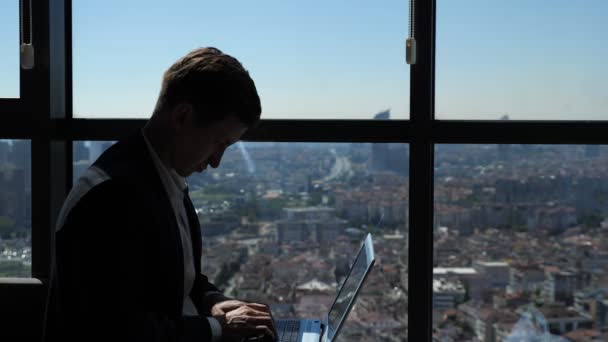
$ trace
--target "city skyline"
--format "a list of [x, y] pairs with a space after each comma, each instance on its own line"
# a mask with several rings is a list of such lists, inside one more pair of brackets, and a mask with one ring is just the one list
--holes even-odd
[[[407, 144], [333, 143], [256, 143], [228, 148], [221, 166], [188, 178], [191, 198], [202, 226], [204, 272], [230, 295], [268, 303], [283, 316], [315, 316], [325, 311], [365, 231], [374, 233], [379, 263], [366, 285], [349, 322], [348, 337], [361, 341], [394, 341], [390, 336], [403, 340], [407, 335], [409, 215], [409, 178], [405, 166], [391, 167], [392, 154], [407, 155]], [[602, 145], [502, 145], [480, 144], [467, 145], [439, 144], [435, 151], [435, 179], [433, 301], [435, 336], [458, 336], [463, 339], [477, 335], [482, 341], [493, 342], [495, 338], [476, 328], [482, 324], [492, 325], [492, 334], [503, 336], [513, 335], [526, 321], [524, 317], [535, 310], [546, 319], [552, 334], [566, 336], [584, 328], [597, 335], [604, 324], [597, 312], [585, 307], [608, 283], [608, 275], [602, 270], [608, 257], [608, 245], [602, 242], [608, 231], [608, 212], [603, 204], [608, 200], [608, 148]], [[0, 273], [28, 277], [31, 260], [31, 242], [28, 231], [7, 232], [5, 226], [13, 221], [0, 220]], [[25, 168], [12, 166], [23, 162], [22, 156], [7, 148], [6, 141], [0, 141], [0, 179], [14, 180], [24, 188]], [[112, 143], [76, 141], [73, 146], [74, 178], [102, 151]], [[0, 193], [0, 217], [5, 217], [28, 198], [14, 197], [20, 192], [13, 186]], [[303, 261], [313, 265], [304, 271], [298, 267]], [[254, 168], [249, 167], [243, 150], [247, 151]], [[13, 146], [27, 146], [27, 140]]]
[[[316, 317], [327, 311], [364, 234], [373, 232], [378, 260], [349, 319], [344, 339], [365, 342], [407, 341], [410, 321], [421, 302], [432, 306], [432, 337], [434, 341], [508, 342], [534, 338], [553, 341], [608, 341], [608, 145], [435, 144], [446, 137], [431, 135], [432, 185], [410, 195], [410, 161], [408, 143], [373, 143], [239, 142], [226, 150], [221, 166], [187, 178], [190, 197], [202, 228], [202, 271], [229, 296], [269, 304], [276, 317]], [[409, 119], [409, 67], [404, 60], [404, 41], [407, 35], [407, 1], [390, 0], [379, 4], [357, 1], [291, 3], [274, 0], [256, 4], [244, 0], [203, 4], [195, 0], [107, 2], [86, 0], [73, 2], [72, 57], [74, 118], [147, 118], [151, 115], [163, 71], [178, 58], [197, 46], [215, 46], [241, 60], [256, 82], [262, 102], [262, 119]], [[606, 120], [608, 71], [603, 60], [608, 47], [598, 41], [608, 33], [608, 2], [603, 0], [538, 2], [523, 0], [505, 2], [437, 0], [432, 116], [439, 120], [466, 119], [493, 120]], [[0, 139], [0, 277], [32, 278], [32, 193], [47, 195], [45, 189], [32, 188], [31, 140]], [[412, 237], [430, 236], [419, 229], [432, 229], [433, 244], [426, 249], [432, 265], [432, 301], [410, 302], [409, 285], [420, 280], [410, 278], [410, 206], [423, 191], [432, 191], [432, 219], [427, 227], [412, 226]], [[0, 2], [0, 56], [0, 98], [19, 96], [19, 1]], [[114, 141], [72, 141], [72, 174], [74, 182]], [[49, 219], [35, 221], [36, 238]], [[414, 285], [412, 296], [420, 295], [420, 285]], [[36, 242], [36, 265], [42, 263]], [[515, 136], [505, 136], [503, 141], [518, 141]]]

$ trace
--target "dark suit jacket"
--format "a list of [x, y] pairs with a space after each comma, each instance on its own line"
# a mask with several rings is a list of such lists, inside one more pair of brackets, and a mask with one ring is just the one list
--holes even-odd
[[61, 336], [77, 338], [81, 340], [127, 341], [207, 341], [211, 338], [210, 326], [205, 316], [210, 314], [210, 308], [214, 303], [227, 299], [201, 272], [201, 235], [199, 222], [189, 197], [186, 206], [191, 232], [196, 278], [191, 296], [201, 317], [182, 317], [184, 269], [182, 248], [176, 218], [169, 200], [141, 133], [137, 133], [109, 148], [94, 164], [108, 174], [111, 178], [95, 186], [84, 195], [66, 217], [64, 225], [56, 234], [56, 259], [46, 323], [47, 341]]

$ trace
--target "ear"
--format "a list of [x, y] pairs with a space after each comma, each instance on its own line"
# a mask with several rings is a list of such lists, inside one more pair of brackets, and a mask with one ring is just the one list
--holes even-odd
[[193, 113], [193, 108], [191, 104], [187, 102], [180, 102], [174, 106], [171, 112], [171, 122], [174, 133], [179, 133], [187, 123], [190, 119], [190, 118]]

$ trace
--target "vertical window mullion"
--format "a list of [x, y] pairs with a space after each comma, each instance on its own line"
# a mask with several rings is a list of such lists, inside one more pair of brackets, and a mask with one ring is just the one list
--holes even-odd
[[44, 280], [49, 279], [52, 248], [53, 218], [65, 195], [64, 184], [66, 165], [65, 143], [52, 141], [54, 127], [50, 118], [61, 118], [65, 116], [65, 75], [66, 62], [65, 35], [65, 20], [66, 6], [63, 0], [51, 1], [34, 2], [33, 19], [36, 66], [32, 70], [36, 83], [28, 82], [27, 91], [32, 104], [31, 117], [37, 128], [32, 139], [32, 277]]
[[43, 280], [48, 278], [49, 270], [50, 244], [49, 220], [49, 145], [48, 134], [50, 87], [50, 66], [49, 59], [50, 39], [49, 28], [51, 21], [49, 9], [51, 5], [48, 0], [33, 2], [32, 13], [32, 42], [34, 46], [35, 62], [33, 69], [27, 70], [21, 70], [22, 80], [24, 85], [22, 98], [26, 104], [27, 116], [35, 128], [32, 138], [31, 186], [32, 206], [31, 210], [32, 220], [32, 277]]
[[31, 202], [32, 224], [32, 277], [43, 280], [48, 279], [49, 273], [50, 247], [50, 239], [51, 237], [49, 228], [49, 167], [50, 153], [48, 141], [43, 135], [39, 135], [32, 140], [31, 146], [32, 152], [31, 173], [32, 181], [31, 190], [32, 198]]
[[413, 134], [410, 152], [409, 248], [408, 299], [408, 336], [411, 341], [431, 341], [432, 323], [432, 277], [433, 255], [433, 233], [432, 229], [433, 213], [434, 143], [432, 139], [432, 129], [434, 121], [434, 76], [435, 58], [434, 54], [435, 36], [435, 0], [414, 0], [416, 9], [414, 16], [416, 31], [417, 57], [416, 64], [411, 66], [410, 93], [410, 113]]

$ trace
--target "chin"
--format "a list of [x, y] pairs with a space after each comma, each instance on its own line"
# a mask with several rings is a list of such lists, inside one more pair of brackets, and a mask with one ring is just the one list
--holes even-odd
[[192, 174], [194, 172], [190, 171], [187, 171], [175, 169], [176, 173], [182, 177], [186, 178]]

